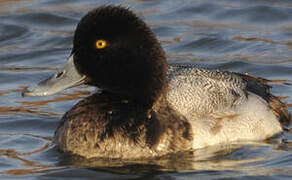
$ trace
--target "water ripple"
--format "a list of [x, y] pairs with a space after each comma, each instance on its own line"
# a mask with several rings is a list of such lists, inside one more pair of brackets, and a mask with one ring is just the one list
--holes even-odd
[[245, 8], [241, 8], [235, 9], [237, 8], [231, 9], [222, 9], [221, 12], [217, 13], [214, 14], [213, 18], [217, 20], [234, 20], [253, 23], [262, 24], [266, 26], [270, 25], [273, 26], [276, 24], [281, 23], [285, 21], [286, 24], [287, 20], [291, 20], [292, 10], [291, 8], [275, 7], [266, 6], [260, 5], [262, 6], [257, 6]]

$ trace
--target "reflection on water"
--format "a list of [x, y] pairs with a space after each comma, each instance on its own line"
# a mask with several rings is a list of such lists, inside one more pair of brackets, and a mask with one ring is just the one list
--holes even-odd
[[60, 153], [55, 147], [52, 141], [53, 134], [61, 116], [79, 100], [89, 95], [93, 89], [85, 87], [71, 89], [50, 97], [30, 97], [22, 98], [20, 92], [28, 85], [38, 82], [53, 73], [69, 56], [72, 45], [72, 36], [76, 25], [81, 17], [89, 10], [97, 6], [107, 4], [119, 4], [131, 8], [150, 25], [165, 49], [169, 63], [193, 63], [199, 66], [218, 68], [238, 72], [242, 72], [275, 80], [272, 92], [279, 96], [291, 107], [292, 101], [291, 73], [292, 69], [292, 2], [284, 0], [275, 1], [265, 0], [222, 0], [218, 1], [206, 0], [174, 0], [170, 1], [158, 0], [99, 0], [70, 0], [66, 1], [52, 0], [0, 0], [0, 162], [0, 179], [97, 179], [154, 179], [253, 179], [292, 179], [292, 133], [285, 133], [265, 142], [254, 142], [236, 143], [223, 146], [216, 146], [191, 152], [185, 152], [147, 161], [126, 161], [102, 159], [92, 159], [88, 160], [68, 154]]

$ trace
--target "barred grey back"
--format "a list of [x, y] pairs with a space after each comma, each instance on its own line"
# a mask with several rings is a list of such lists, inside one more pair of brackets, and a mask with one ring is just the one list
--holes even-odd
[[199, 68], [195, 66], [185, 65], [169, 65], [169, 70], [168, 74], [169, 82], [169, 86], [168, 101], [180, 112], [188, 118], [197, 117], [202, 117], [211, 113], [224, 111], [225, 110], [230, 110], [235, 106], [239, 104], [246, 99], [246, 94], [245, 90], [246, 84], [241, 77], [233, 73], [212, 69], [203, 68]]

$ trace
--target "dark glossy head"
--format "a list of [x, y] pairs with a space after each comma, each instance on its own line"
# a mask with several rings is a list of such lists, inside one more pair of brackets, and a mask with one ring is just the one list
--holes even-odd
[[[129, 10], [121, 7], [106, 6], [95, 9], [82, 18], [76, 29], [74, 37], [74, 46], [72, 52], [74, 56], [74, 62], [78, 71], [88, 77], [87, 83], [98, 87], [105, 90], [119, 95], [141, 101], [149, 101], [156, 97], [165, 86], [167, 75], [167, 65], [164, 53], [154, 34], [145, 23]], [[97, 42], [106, 43], [104, 44], [96, 45]], [[99, 49], [97, 46], [101, 47], [105, 45], [105, 47]]]
[[[71, 56], [68, 64], [50, 79], [51, 83], [58, 79], [65, 79], [78, 72], [74, 79], [74, 83], [69, 83], [63, 89], [84, 83], [96, 86], [105, 91], [109, 92], [126, 99], [131, 99], [141, 103], [152, 104], [163, 92], [167, 86], [167, 64], [163, 50], [150, 28], [140, 19], [136, 15], [126, 8], [113, 6], [103, 6], [91, 11], [82, 18], [76, 29], [74, 36], [74, 42]], [[26, 95], [47, 95], [52, 94], [60, 90], [59, 86], [53, 90], [46, 92], [42, 89], [35, 93], [31, 89], [24, 93]], [[40, 84], [43, 86], [48, 84], [46, 80]], [[75, 70], [72, 70], [71, 66], [75, 66]], [[70, 72], [70, 75], [65, 73]]]

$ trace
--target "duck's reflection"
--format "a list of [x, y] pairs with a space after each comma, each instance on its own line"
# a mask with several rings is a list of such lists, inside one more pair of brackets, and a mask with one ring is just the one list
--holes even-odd
[[[23, 168], [15, 168], [3, 171], [2, 173], [13, 175], [22, 175], [49, 172], [53, 173], [61, 169], [76, 168], [84, 168], [96, 171], [108, 172], [118, 174], [136, 174], [149, 176], [150, 173], [154, 176], [162, 173], [181, 172], [221, 171], [227, 171], [236, 173], [253, 174], [268, 174], [273, 168], [258, 167], [259, 164], [270, 161], [273, 157], [270, 152], [284, 148], [292, 147], [292, 144], [288, 143], [282, 143], [282, 139], [278, 138], [269, 142], [251, 142], [248, 144], [240, 144], [242, 143], [223, 145], [213, 146], [206, 148], [193, 151], [183, 152], [168, 155], [163, 157], [151, 159], [128, 160], [114, 159], [104, 159], [98, 158], [86, 159], [79, 156], [58, 152], [58, 150], [51, 142], [51, 138], [39, 137], [39, 139], [45, 142], [42, 146], [29, 152], [24, 152], [20, 153], [13, 149], [0, 149], [0, 156], [5, 156], [9, 159], [18, 160], [23, 166]], [[57, 162], [49, 164], [35, 160], [31, 160], [30, 156], [35, 156], [39, 153], [44, 154], [50, 153], [51, 150], [56, 154], [60, 155]], [[38, 136], [28, 134], [28, 136], [38, 137]]]

